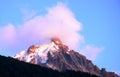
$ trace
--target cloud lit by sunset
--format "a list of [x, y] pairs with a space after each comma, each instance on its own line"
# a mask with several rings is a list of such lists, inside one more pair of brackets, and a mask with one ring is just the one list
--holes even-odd
[[[50, 40], [52, 37], [57, 36], [60, 40], [61, 38], [62, 42], [69, 46], [70, 49], [79, 50], [79, 46], [83, 43], [84, 43], [84, 38], [80, 33], [80, 32], [82, 29], [81, 21], [80, 23], [75, 17], [71, 10], [64, 4], [63, 3], [59, 3], [55, 6], [47, 9], [48, 13], [44, 15], [40, 15], [36, 16], [29, 20], [24, 22], [25, 23], [21, 25], [17, 28], [15, 28], [15, 25], [7, 25], [3, 28], [0, 29], [2, 29], [0, 33], [1, 33], [0, 35], [3, 37], [0, 41], [4, 43], [3, 48], [6, 48], [7, 45], [12, 45], [12, 47], [16, 47], [17, 48], [23, 46], [24, 46], [24, 44], [37, 44], [41, 41], [44, 41], [45, 39]], [[97, 55], [96, 53], [95, 55]]]
[[[101, 2], [97, 1], [87, 1], [89, 2], [84, 1], [76, 0], [78, 1], [67, 0], [58, 2], [58, 1], [37, 1], [39, 2], [32, 0], [34, 1], [26, 2], [21, 0], [21, 2], [14, 1], [12, 2], [8, 1], [8, 2], [4, 1], [0, 3], [0, 8], [1, 12], [0, 17], [0, 53], [1, 55], [12, 56], [17, 53], [23, 50], [25, 50], [31, 45], [41, 45], [41, 44], [50, 42], [51, 38], [55, 37], [59, 38], [62, 42], [70, 48], [82, 54], [83, 54], [89, 59], [93, 61], [101, 67], [107, 67], [109, 71], [110, 69], [118, 71], [120, 70], [120, 68], [118, 68], [119, 64], [117, 61], [119, 56], [119, 47], [120, 49], [119, 42], [120, 44], [119, 38], [120, 40], [119, 33], [120, 30], [119, 25], [120, 25], [119, 20], [120, 16], [119, 15], [120, 11], [119, 10], [119, 2], [115, 1], [105, 1]], [[111, 67], [112, 66], [116, 66], [115, 68]], [[105, 63], [103, 66], [103, 62]], [[112, 62], [115, 61], [114, 63]], [[111, 63], [112, 65], [110, 66]]]
[[0, 39], [1, 42], [3, 42], [5, 48], [7, 44], [8, 45], [11, 45], [11, 43], [13, 43], [12, 46], [13, 45], [17, 44], [15, 45], [21, 44], [21, 45], [26, 43], [27, 45], [28, 43], [30, 44], [39, 42], [47, 38], [53, 38], [51, 37], [55, 36], [59, 37], [62, 41], [73, 49], [77, 47], [80, 43], [81, 42], [83, 42], [83, 36], [78, 33], [82, 28], [81, 23], [78, 21], [76, 19], [74, 15], [64, 4], [60, 3], [57, 4], [57, 5], [53, 7], [48, 9], [48, 13], [47, 14], [42, 16], [43, 15], [36, 16], [32, 19], [29, 20], [25, 22], [17, 28], [14, 27], [16, 26], [12, 24], [10, 25], [6, 25], [5, 27], [1, 28], [0, 28], [1, 30], [0, 35], [4, 38]]

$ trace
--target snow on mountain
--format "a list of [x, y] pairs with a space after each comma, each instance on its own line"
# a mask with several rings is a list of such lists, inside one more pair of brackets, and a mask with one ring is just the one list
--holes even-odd
[[107, 71], [103, 68], [100, 70], [97, 66], [93, 64], [90, 60], [86, 59], [86, 57], [79, 53], [74, 51], [75, 50], [71, 50], [64, 44], [62, 42], [59, 38], [55, 37], [53, 38], [52, 38], [50, 42], [46, 44], [35, 46], [36, 45], [32, 45], [28, 48], [29, 49], [25, 51], [21, 51], [18, 55], [17, 53], [13, 58], [30, 63], [39, 65], [54, 69], [60, 71], [70, 70], [79, 71], [86, 72], [97, 75], [103, 77], [120, 77], [118, 76], [113, 72], [105, 72]]
[[38, 62], [45, 63], [47, 62], [48, 58], [48, 53], [50, 53], [52, 57], [54, 57], [54, 53], [57, 52], [59, 52], [59, 46], [63, 44], [62, 43], [58, 38], [54, 38], [50, 40], [52, 41], [49, 43], [37, 46], [32, 45], [32, 46], [29, 47], [27, 51], [22, 51], [18, 54], [17, 54], [14, 56], [13, 57], [19, 60], [31, 63], [37, 64]]

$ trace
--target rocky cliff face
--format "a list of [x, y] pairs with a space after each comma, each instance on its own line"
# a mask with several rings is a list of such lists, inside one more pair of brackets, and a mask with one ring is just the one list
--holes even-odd
[[27, 51], [23, 51], [19, 54], [18, 54], [13, 57], [19, 60], [35, 64], [43, 66], [57, 70], [61, 71], [72, 70], [76, 71], [89, 72], [89, 73], [97, 75], [103, 77], [119, 77], [119, 76], [112, 72], [106, 72], [106, 70], [105, 69], [101, 69], [101, 70], [89, 60], [87, 59], [86, 58], [86, 57], [79, 53], [69, 49], [68, 46], [64, 45], [60, 40], [61, 39], [56, 38], [52, 38], [50, 43], [38, 46], [33, 46], [35, 45], [30, 46]]

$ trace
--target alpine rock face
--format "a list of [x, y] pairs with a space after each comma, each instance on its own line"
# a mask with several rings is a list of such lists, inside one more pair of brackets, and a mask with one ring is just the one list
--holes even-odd
[[86, 57], [79, 53], [69, 49], [68, 46], [64, 45], [60, 39], [56, 37], [55, 37], [51, 39], [51, 43], [50, 41], [49, 43], [37, 46], [33, 45], [29, 47], [27, 51], [22, 51], [18, 54], [16, 54], [13, 58], [30, 63], [40, 65], [46, 67], [51, 68], [55, 70], [61, 71], [70, 70], [79, 71], [86, 72], [97, 75], [103, 77], [120, 77], [113, 72], [105, 72], [107, 71], [103, 68], [100, 70], [97, 66], [93, 64], [90, 60], [86, 59]]

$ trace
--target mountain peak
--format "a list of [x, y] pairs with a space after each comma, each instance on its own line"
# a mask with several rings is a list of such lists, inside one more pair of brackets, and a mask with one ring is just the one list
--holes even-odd
[[56, 37], [52, 37], [54, 38], [51, 38], [51, 42], [53, 42], [60, 48], [58, 49], [62, 49], [66, 50], [66, 52], [70, 51], [69, 47], [63, 43], [60, 39], [61, 38]]
[[79, 53], [69, 49], [68, 46], [67, 46], [63, 43], [62, 42], [58, 37], [53, 37], [52, 39], [51, 37], [51, 42], [41, 45], [35, 46], [37, 45], [32, 45], [27, 49], [29, 50], [23, 51], [20, 53], [14, 56], [13, 58], [15, 58], [21, 61], [29, 62], [30, 63], [39, 65], [47, 67], [60, 71], [72, 70], [77, 71], [87, 72], [93, 74], [103, 77], [120, 77], [112, 73], [106, 72], [105, 70], [101, 70], [90, 61], [91, 60], [86, 59], [86, 57]]
[[57, 37], [53, 37], [52, 36], [51, 41], [58, 45], [61, 45], [62, 43], [62, 41]]

